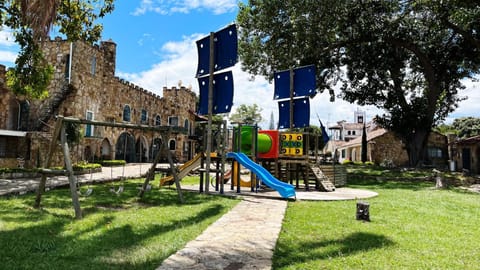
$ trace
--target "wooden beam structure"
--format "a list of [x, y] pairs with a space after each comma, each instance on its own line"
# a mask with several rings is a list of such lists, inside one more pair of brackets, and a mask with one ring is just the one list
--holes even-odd
[[[159, 132], [162, 139], [162, 148], [165, 149], [165, 142], [172, 133], [186, 133], [187, 131], [184, 127], [166, 126], [159, 126], [137, 125], [127, 123], [105, 122], [68, 117], [58, 116], [56, 121], [52, 137], [42, 171], [42, 177], [40, 181], [34, 206], [36, 208], [40, 207], [42, 194], [45, 190], [47, 176], [50, 172], [48, 168], [51, 166], [52, 158], [56, 148], [60, 136], [63, 155], [66, 168], [66, 173], [68, 177], [73, 206], [75, 211], [75, 216], [78, 220], [82, 218], [82, 214], [77, 191], [77, 180], [73, 172], [73, 168], [70, 157], [70, 153], [66, 137], [65, 127], [64, 123], [71, 123], [118, 128], [133, 129], [146, 131]], [[183, 203], [184, 201], [181, 188], [172, 156], [170, 151], [167, 151], [167, 156], [172, 174], [174, 178], [180, 202]], [[150, 180], [154, 179], [155, 168], [160, 158], [162, 151], [159, 151], [150, 169], [147, 174], [145, 181], [139, 194], [142, 197]]]

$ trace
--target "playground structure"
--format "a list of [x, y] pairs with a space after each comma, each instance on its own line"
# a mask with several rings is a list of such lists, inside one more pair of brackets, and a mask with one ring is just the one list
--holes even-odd
[[[201, 160], [203, 153], [198, 153], [190, 160], [182, 165], [178, 167], [178, 178], [181, 179], [185, 177], [187, 175], [193, 170], [201, 166]], [[171, 175], [164, 177], [160, 179], [160, 186], [172, 184], [174, 181], [174, 177]]]
[[[71, 160], [69, 147], [67, 141], [66, 128], [65, 123], [72, 123], [96, 126], [107, 126], [112, 128], [139, 129], [144, 131], [159, 132], [163, 142], [166, 142], [172, 133], [180, 133], [185, 132], [185, 128], [166, 126], [157, 126], [135, 125], [127, 123], [120, 123], [104, 122], [60, 116], [57, 116], [52, 138], [49, 146], [47, 155], [44, 164], [43, 169], [41, 169], [42, 175], [37, 191], [34, 207], [40, 207], [42, 195], [45, 191], [45, 188], [48, 175], [67, 175], [69, 183], [70, 191], [76, 219], [82, 219], [82, 213], [79, 200], [78, 187], [78, 181], [74, 174]], [[59, 170], [55, 171], [47, 169], [50, 167], [53, 154], [57, 145], [57, 139], [60, 139], [62, 151], [65, 163], [66, 170]], [[137, 196], [142, 197], [150, 188], [149, 182], [154, 179], [155, 170], [157, 165], [160, 160], [162, 151], [158, 151], [153, 161], [151, 166], [146, 175], [145, 180]], [[169, 168], [173, 179], [175, 183], [180, 202], [184, 202], [183, 196], [181, 190], [180, 182], [175, 165], [174, 166], [172, 155], [170, 151], [166, 151], [169, 164]], [[166, 150], [166, 144], [161, 143], [162, 150]], [[123, 185], [119, 188], [123, 189]]]
[[[335, 191], [335, 186], [345, 181], [345, 173], [341, 173], [333, 163], [330, 176], [318, 163], [318, 135], [300, 131], [309, 126], [310, 112], [310, 106], [309, 99], [314, 97], [317, 93], [315, 64], [281, 71], [274, 73], [275, 88], [274, 93], [274, 99], [278, 100], [279, 110], [279, 129], [289, 129], [288, 133], [275, 130], [260, 131], [256, 126], [245, 126], [239, 125], [233, 135], [231, 153], [226, 151], [226, 140], [222, 140], [218, 143], [219, 147], [218, 155], [223, 159], [216, 164], [221, 164], [221, 176], [214, 179], [223, 179], [226, 156], [232, 161], [232, 190], [235, 182], [239, 193], [241, 182], [239, 164], [249, 169], [256, 177], [252, 177], [250, 185], [253, 191], [258, 185], [257, 178], [263, 183], [279, 192], [282, 197], [286, 198], [295, 196], [294, 188], [299, 188], [301, 177], [304, 181], [305, 189], [309, 191], [312, 184], [317, 190]], [[224, 69], [234, 66], [238, 59], [237, 54], [238, 47], [236, 25], [231, 25], [197, 41], [198, 59], [197, 77], [200, 88], [199, 114], [207, 117], [207, 123], [205, 140], [206, 165], [201, 167], [200, 182], [200, 192], [209, 191], [211, 157], [209, 153], [213, 152], [212, 120], [213, 114], [229, 113], [233, 104], [233, 73]], [[315, 146], [312, 159], [310, 145], [312, 137]], [[227, 138], [226, 124], [224, 120], [223, 138]], [[220, 193], [223, 193], [223, 181], [220, 181]], [[324, 131], [321, 137], [328, 137]]]
[[[283, 132], [276, 130], [259, 130], [257, 126], [241, 125], [229, 130], [225, 129], [225, 123], [217, 123], [216, 131], [212, 145], [218, 146], [211, 154], [211, 160], [214, 165], [210, 172], [215, 174], [215, 178], [208, 174], [208, 180], [215, 181], [215, 191], [223, 192], [225, 182], [218, 179], [231, 180], [230, 185], [231, 190], [237, 189], [237, 193], [241, 193], [241, 187], [250, 187], [252, 191], [256, 191], [261, 183], [277, 191], [284, 198], [295, 197], [295, 189], [303, 188], [307, 191], [334, 191], [337, 186], [342, 186], [346, 184], [346, 171], [344, 167], [336, 163], [321, 164], [321, 158], [319, 154], [323, 135], [309, 132]], [[198, 156], [178, 168], [180, 179], [188, 173], [195, 169], [201, 171], [199, 192], [207, 191], [204, 186], [207, 182], [205, 163], [206, 158], [204, 154]], [[242, 166], [250, 171], [250, 180], [245, 181], [240, 175]], [[231, 170], [224, 172], [225, 162], [231, 163]], [[161, 182], [167, 183], [170, 178], [164, 177]], [[223, 141], [228, 137], [230, 141]]]
[[[303, 180], [303, 186], [305, 190], [334, 191], [337, 186], [342, 186], [346, 184], [346, 171], [344, 167], [335, 163], [325, 164], [320, 164], [319, 148], [321, 145], [321, 134], [305, 132], [281, 132], [277, 130], [260, 130], [255, 126], [240, 126], [234, 129], [233, 140], [233, 152], [239, 152], [249, 157], [264, 168], [273, 176], [283, 182], [294, 185], [296, 189], [301, 188], [301, 180]], [[237, 160], [233, 160], [232, 168], [234, 168], [233, 179], [233, 183], [239, 183], [240, 176], [237, 168]], [[256, 187], [253, 183], [251, 187]]]

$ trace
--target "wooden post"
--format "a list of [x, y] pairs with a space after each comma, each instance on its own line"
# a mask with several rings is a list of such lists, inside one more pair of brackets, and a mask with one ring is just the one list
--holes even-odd
[[210, 34], [210, 40], [209, 47], [210, 45], [209, 66], [209, 77], [208, 100], [208, 114], [207, 129], [206, 160], [206, 170], [205, 175], [206, 173], [205, 184], [205, 192], [207, 193], [209, 192], [210, 178], [209, 176], [210, 172], [211, 157], [212, 143], [212, 128], [213, 106], [213, 100], [214, 74], [215, 56], [214, 52], [215, 52], [214, 48], [215, 44], [214, 39], [214, 34], [212, 31]]
[[170, 132], [166, 133], [168, 134], [162, 134], [162, 145], [164, 150], [167, 149], [167, 158], [170, 165], [172, 175], [174, 179], [176, 187], [180, 202], [184, 204], [184, 200], [177, 172], [175, 165], [174, 165], [172, 156], [171, 152], [166, 146], [167, 139], [170, 137]]
[[162, 132], [160, 136], [162, 137], [162, 144], [153, 161], [152, 165], [147, 173], [145, 180], [142, 186], [142, 188], [139, 192], [138, 196], [142, 198], [146, 190], [150, 180], [153, 180], [156, 167], [161, 157], [161, 155], [166, 149], [167, 153], [167, 159], [168, 159], [172, 175], [174, 179], [176, 187], [180, 202], [184, 203], [183, 195], [181, 189], [181, 188], [177, 174], [175, 165], [174, 165], [170, 150], [167, 150], [166, 143], [171, 134], [168, 130], [168, 132]]
[[359, 220], [370, 221], [369, 210], [369, 203], [365, 202], [357, 202], [357, 205], [356, 210], [357, 208], [356, 215], [356, 219]]
[[154, 178], [156, 166], [158, 163], [160, 159], [162, 151], [162, 147], [160, 147], [160, 148], [157, 152], [157, 153], [152, 162], [152, 164], [150, 168], [146, 174], [146, 177], [141, 189], [138, 195], [141, 199], [147, 189], [147, 187], [149, 184], [150, 180], [153, 180]]
[[70, 188], [73, 206], [75, 211], [75, 218], [78, 219], [82, 219], [82, 214], [79, 201], [77, 190], [77, 180], [73, 172], [72, 162], [71, 164], [69, 149], [66, 137], [66, 132], [65, 125], [62, 125], [61, 130], [61, 143], [63, 151], [64, 156], [65, 164], [67, 171]]
[[220, 190], [220, 194], [224, 194], [224, 181], [225, 173], [226, 153], [227, 141], [228, 133], [227, 124], [226, 120], [223, 120], [222, 127], [223, 136], [222, 138], [221, 157], [221, 179]]
[[[63, 117], [59, 116], [55, 124], [54, 129], [52, 136], [51, 142], [50, 142], [45, 162], [44, 163], [44, 169], [48, 169], [51, 166], [52, 156], [56, 148], [57, 144], [57, 140], [59, 136], [61, 129], [63, 121]], [[36, 197], [34, 205], [35, 208], [39, 208], [41, 203], [41, 199], [42, 195], [45, 190], [46, 182], [46, 174], [42, 174], [42, 176], [37, 190]]]

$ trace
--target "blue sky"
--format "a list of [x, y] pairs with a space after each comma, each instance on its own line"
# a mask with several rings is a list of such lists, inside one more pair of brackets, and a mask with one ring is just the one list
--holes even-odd
[[[104, 27], [102, 40], [113, 40], [117, 45], [116, 75], [153, 92], [160, 94], [164, 86], [171, 87], [181, 84], [187, 87], [191, 86], [193, 91], [198, 93], [198, 84], [194, 76], [197, 68], [197, 51], [195, 45], [195, 41], [234, 22], [238, 11], [237, 0], [185, 0], [181, 1], [165, 0], [116, 0], [115, 5], [115, 10], [101, 21]], [[232, 68], [235, 85], [235, 90], [233, 112], [240, 103], [250, 105], [256, 103], [261, 107], [264, 120], [260, 125], [267, 129], [272, 111], [276, 122], [278, 118], [277, 102], [273, 100], [273, 85], [261, 77], [254, 77], [240, 70], [241, 62]], [[333, 124], [341, 120], [353, 121], [354, 111], [358, 109], [366, 111], [368, 120], [383, 112], [373, 107], [360, 107], [338, 99], [333, 103], [329, 102], [328, 92], [316, 96], [311, 102], [311, 117], [310, 124], [318, 125], [317, 113], [324, 123]], [[459, 109], [446, 121], [451, 122], [453, 117], [472, 116], [480, 117], [478, 106], [480, 99], [479, 83], [465, 81], [467, 88], [462, 94], [470, 98], [466, 101], [462, 102]], [[4, 29], [0, 34], [0, 63], [11, 67], [16, 55], [17, 47], [13, 44], [11, 35]], [[52, 32], [52, 38], [59, 33]]]

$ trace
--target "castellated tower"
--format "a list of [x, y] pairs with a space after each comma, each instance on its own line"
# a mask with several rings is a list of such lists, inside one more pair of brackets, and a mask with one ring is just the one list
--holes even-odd
[[104, 76], [107, 77], [109, 76], [112, 77], [115, 75], [116, 61], [116, 43], [114, 42], [110, 39], [111, 40], [101, 42], [100, 49], [103, 51], [104, 57], [103, 56], [104, 62], [103, 64], [104, 68]]

